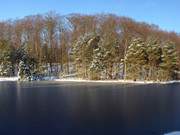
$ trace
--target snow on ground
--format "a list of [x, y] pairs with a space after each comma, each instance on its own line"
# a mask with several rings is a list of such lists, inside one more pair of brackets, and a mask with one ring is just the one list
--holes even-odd
[[[56, 78], [58, 77], [53, 77], [54, 76], [50, 77], [44, 77], [43, 80], [46, 81], [50, 81], [65, 82], [84, 82], [99, 83], [128, 83], [126, 84], [130, 83], [133, 84], [131, 83], [136, 84], [167, 84], [176, 83], [180, 83], [180, 80], [169, 81], [165, 82], [145, 81], [141, 81], [125, 80], [85, 80], [78, 78], [68, 78], [62, 79], [64, 78], [58, 79]], [[18, 81], [18, 77], [0, 77], [0, 82], [5, 81]]]
[[57, 79], [57, 77], [53, 76], [48, 76], [50, 77], [46, 76], [48, 77], [43, 77], [43, 80], [46, 81], [52, 81]]
[[80, 79], [76, 78], [78, 79], [70, 78], [68, 79], [56, 79], [53, 81], [68, 82], [85, 82], [100, 83], [126, 83], [141, 84], [167, 84], [176, 83], [180, 83], [180, 80], [169, 81], [165, 82], [159, 82], [155, 81], [157, 82], [153, 81], [140, 81], [126, 80], [86, 80]]
[[170, 132], [172, 133], [163, 134], [166, 135], [180, 135], [180, 132]]
[[18, 77], [0, 77], [0, 82], [5, 81], [18, 81]]

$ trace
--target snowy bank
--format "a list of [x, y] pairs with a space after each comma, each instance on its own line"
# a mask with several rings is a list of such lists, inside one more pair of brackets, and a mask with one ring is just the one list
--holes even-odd
[[90, 80], [76, 79], [56, 79], [53, 81], [66, 82], [83, 82], [98, 83], [120, 83], [131, 84], [129, 83], [134, 84], [169, 84], [176, 83], [180, 83], [180, 80], [168, 81], [164, 82], [152, 81], [140, 81], [126, 80]]
[[[57, 79], [57, 77], [45, 77], [41, 80], [44, 81], [49, 81], [64, 82], [85, 82], [89, 83], [87, 82], [92, 83], [117, 83], [132, 84], [167, 84], [180, 83], [180, 80], [168, 81], [164, 82], [152, 81], [141, 81], [125, 80], [88, 80], [76, 78], [71, 78], [67, 79], [69, 78], [63, 79]], [[0, 82], [5, 81], [18, 81], [18, 77], [0, 77]]]
[[0, 77], [0, 82], [5, 81], [18, 81], [18, 77]]

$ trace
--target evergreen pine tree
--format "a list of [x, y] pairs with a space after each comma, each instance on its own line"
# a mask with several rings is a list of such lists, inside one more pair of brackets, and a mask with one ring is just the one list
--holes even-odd
[[96, 48], [98, 49], [94, 49], [93, 54], [93, 59], [91, 63], [90, 68], [89, 68], [91, 72], [91, 79], [97, 79], [95, 80], [103, 79], [103, 73], [105, 73], [106, 66], [105, 59], [107, 54], [107, 50], [106, 52], [105, 48], [101, 47]]
[[176, 78], [175, 73], [176, 68], [177, 70], [177, 56], [176, 49], [174, 43], [170, 42], [165, 42], [165, 44], [162, 48], [162, 61], [161, 66], [160, 64], [161, 70], [159, 72], [159, 79], [168, 80], [174, 79]]
[[93, 60], [93, 51], [96, 47], [97, 48], [99, 40], [99, 36], [98, 36], [94, 33], [89, 33], [82, 36], [77, 40], [73, 46], [72, 51], [72, 58], [74, 59], [76, 67], [76, 69], [79, 75], [79, 77], [86, 78], [88, 78], [88, 70], [92, 60]]
[[145, 77], [144, 71], [147, 63], [147, 55], [144, 41], [142, 39], [138, 38], [134, 39], [133, 39], [129, 47], [128, 48], [127, 53], [125, 57], [126, 71], [126, 79], [131, 79], [136, 80], [138, 79], [143, 80]]
[[157, 80], [158, 76], [157, 76], [158, 74], [159, 66], [161, 62], [161, 60], [162, 50], [160, 46], [160, 42], [158, 40], [151, 37], [146, 41], [146, 51], [148, 58], [147, 72], [146, 76], [147, 75], [146, 81], [147, 80]]
[[0, 41], [0, 76], [9, 76], [13, 75], [13, 68], [14, 70], [13, 61], [14, 63], [13, 55], [14, 51], [13, 53], [13, 48], [9, 46], [7, 42], [3, 40], [4, 41]]
[[35, 58], [30, 57], [26, 50], [26, 46], [20, 46], [22, 47], [18, 48], [16, 55], [17, 53], [17, 61], [19, 61], [19, 65], [18, 67], [19, 69], [18, 74], [19, 80], [26, 81], [28, 81], [36, 79], [36, 72], [37, 74], [36, 70], [37, 64]]

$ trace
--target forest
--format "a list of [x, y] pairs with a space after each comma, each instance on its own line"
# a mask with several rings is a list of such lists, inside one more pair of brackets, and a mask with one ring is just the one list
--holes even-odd
[[175, 32], [171, 32], [163, 30], [156, 25], [143, 22], [139, 22], [127, 17], [123, 17], [112, 14], [98, 14], [92, 15], [72, 14], [64, 16], [54, 12], [48, 12], [50, 13], [27, 16], [21, 19], [8, 20], [0, 22], [0, 76], [19, 76], [21, 80], [34, 80], [48, 76], [54, 76], [62, 78], [71, 77], [96, 80], [113, 80], [117, 79], [138, 80], [147, 80], [160, 81], [175, 80], [179, 79], [180, 63], [180, 35]]

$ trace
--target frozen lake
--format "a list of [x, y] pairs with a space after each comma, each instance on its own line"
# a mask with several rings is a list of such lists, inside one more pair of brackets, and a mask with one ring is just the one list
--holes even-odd
[[163, 85], [157, 84], [141, 85], [109, 84], [73, 82], [39, 82], [27, 83], [5, 82], [0, 82], [0, 135], [162, 135], [176, 131], [180, 131], [180, 83]]

